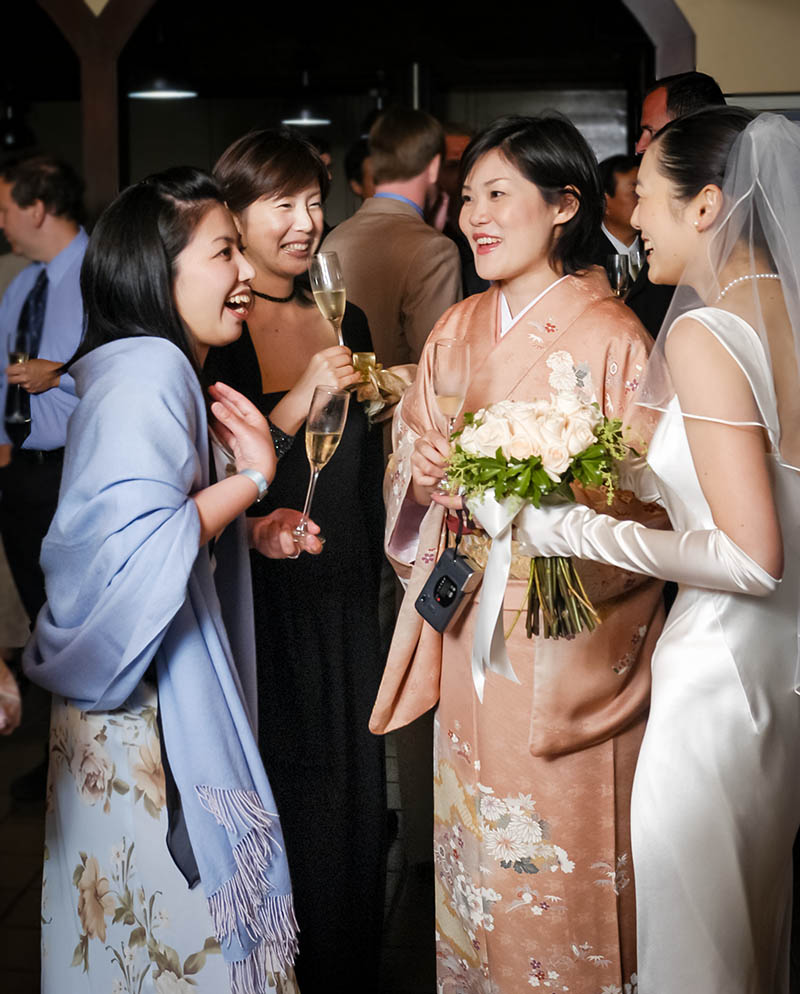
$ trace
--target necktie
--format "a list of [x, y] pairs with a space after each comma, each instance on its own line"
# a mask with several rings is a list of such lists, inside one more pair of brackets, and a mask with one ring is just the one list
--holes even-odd
[[[28, 294], [23, 304], [18, 323], [14, 347], [14, 351], [31, 358], [37, 358], [43, 328], [47, 297], [48, 279], [46, 268], [42, 268], [33, 287]], [[15, 446], [20, 447], [31, 431], [30, 394], [19, 385], [8, 385], [5, 414], [6, 429]]]

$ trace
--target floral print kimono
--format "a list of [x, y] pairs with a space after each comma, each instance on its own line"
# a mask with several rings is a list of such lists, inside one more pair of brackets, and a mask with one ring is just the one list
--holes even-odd
[[[419, 508], [408, 493], [413, 442], [428, 429], [446, 430], [432, 388], [433, 344], [442, 337], [470, 342], [471, 382], [464, 409], [470, 412], [502, 399], [528, 400], [571, 388], [598, 402], [606, 416], [628, 419], [647, 357], [649, 338], [631, 312], [611, 295], [604, 275], [596, 270], [558, 281], [500, 337], [500, 291], [495, 287], [450, 309], [434, 328], [422, 357], [416, 382], [406, 393], [395, 419], [393, 457], [386, 475], [387, 550], [400, 574], [410, 578], [372, 723], [374, 732], [402, 726], [437, 702], [434, 767], [437, 974], [439, 994], [516, 994], [528, 988], [583, 994], [631, 994], [636, 990], [634, 892], [629, 833], [630, 791], [649, 698], [649, 658], [663, 621], [662, 583], [603, 566], [578, 565], [587, 590], [604, 624], [571, 640], [526, 639], [523, 618], [507, 637], [508, 653], [519, 684], [488, 671], [482, 704], [477, 698], [471, 676], [471, 645], [480, 593], [442, 637], [421, 620], [412, 605], [442, 546], [442, 508]], [[504, 628], [507, 634], [524, 602], [530, 560], [519, 557], [516, 544], [504, 604]], [[611, 512], [656, 524], [663, 518], [661, 510], [619, 493]], [[487, 538], [476, 534], [461, 543], [476, 560], [486, 562]], [[594, 494], [597, 510], [607, 509], [604, 498]]]

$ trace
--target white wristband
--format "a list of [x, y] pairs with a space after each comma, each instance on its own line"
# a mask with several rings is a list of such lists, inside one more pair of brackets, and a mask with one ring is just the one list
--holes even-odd
[[254, 482], [258, 489], [258, 493], [254, 503], [260, 502], [267, 494], [269, 486], [266, 479], [263, 474], [256, 470], [247, 468], [239, 471], [237, 475], [241, 475], [245, 476]]

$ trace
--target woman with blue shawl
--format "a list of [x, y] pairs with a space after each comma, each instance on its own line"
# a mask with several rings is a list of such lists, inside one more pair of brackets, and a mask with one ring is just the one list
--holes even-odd
[[[242, 255], [236, 230], [213, 180], [196, 170], [180, 167], [150, 178], [126, 190], [101, 217], [91, 238], [80, 278], [87, 322], [84, 337], [70, 367], [80, 400], [69, 425], [59, 506], [41, 553], [48, 597], [25, 655], [25, 673], [54, 694], [43, 893], [42, 992], [245, 994], [295, 991], [296, 926], [281, 828], [256, 743], [255, 662], [245, 509], [263, 494], [275, 472], [276, 458], [266, 420], [243, 396], [219, 383], [209, 389], [213, 401], [208, 411], [199, 373], [209, 347], [236, 340], [251, 302], [252, 268]], [[250, 527], [250, 544], [271, 558], [291, 555], [297, 512], [280, 509]]]

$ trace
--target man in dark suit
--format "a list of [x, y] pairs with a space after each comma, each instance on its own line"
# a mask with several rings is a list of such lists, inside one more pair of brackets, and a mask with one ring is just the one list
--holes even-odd
[[635, 156], [615, 155], [602, 161], [598, 167], [605, 200], [604, 217], [593, 248], [593, 260], [597, 265], [605, 266], [608, 254], [629, 254], [630, 250], [639, 244], [638, 232], [630, 225], [630, 219], [636, 204], [635, 184], [638, 172], [638, 160]]
[[[719, 86], [713, 78], [706, 74], [693, 71], [665, 77], [655, 82], [648, 90], [643, 101], [640, 125], [640, 135], [636, 145], [636, 154], [642, 154], [660, 129], [672, 120], [708, 106], [725, 105], [725, 99]], [[626, 303], [636, 314], [653, 337], [658, 334], [670, 304], [674, 288], [651, 284], [648, 278], [648, 267], [646, 261], [626, 298]]]

